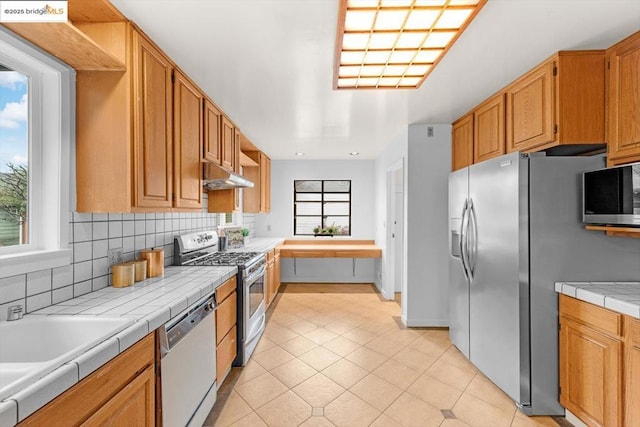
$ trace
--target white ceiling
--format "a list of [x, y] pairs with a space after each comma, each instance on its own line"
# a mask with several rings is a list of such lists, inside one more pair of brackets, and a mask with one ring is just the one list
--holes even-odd
[[418, 90], [398, 90], [336, 91], [332, 89], [333, 64], [338, 6], [338, 0], [112, 0], [113, 4], [138, 25], [216, 102], [255, 144], [273, 158], [294, 158], [297, 151], [306, 152], [305, 158], [349, 158], [350, 151], [360, 151], [360, 158], [376, 158], [386, 144], [406, 126], [413, 123], [450, 123], [478, 103], [558, 50], [605, 48], [640, 28], [640, 0], [490, 0], [449, 52]]

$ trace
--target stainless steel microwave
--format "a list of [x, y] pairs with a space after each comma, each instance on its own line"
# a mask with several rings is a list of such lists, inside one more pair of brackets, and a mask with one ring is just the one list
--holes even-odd
[[636, 227], [640, 227], [640, 163], [630, 164], [587, 172], [583, 173], [583, 222], [590, 224], [621, 225]]

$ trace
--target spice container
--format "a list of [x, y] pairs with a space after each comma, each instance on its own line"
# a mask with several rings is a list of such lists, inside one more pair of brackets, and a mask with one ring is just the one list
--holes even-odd
[[118, 288], [125, 287], [129, 286], [133, 284], [135, 279], [135, 267], [133, 263], [123, 263], [119, 264], [115, 264], [111, 267], [112, 273], [112, 286]]
[[147, 265], [148, 261], [146, 259], [142, 259], [140, 260], [135, 260], [131, 263], [134, 264], [135, 274], [135, 282], [144, 281], [147, 277]]
[[160, 248], [158, 249], [152, 248], [140, 251], [140, 257], [147, 261], [147, 277], [152, 278], [150, 277], [164, 276], [164, 249]]

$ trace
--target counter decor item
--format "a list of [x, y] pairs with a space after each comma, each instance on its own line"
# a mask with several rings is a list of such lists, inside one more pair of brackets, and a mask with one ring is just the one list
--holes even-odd
[[164, 249], [160, 248], [153, 248], [140, 251], [140, 258], [147, 261], [147, 277], [151, 278], [165, 275], [164, 274]]
[[147, 276], [147, 265], [148, 263], [147, 259], [140, 259], [132, 261], [132, 264], [134, 264], [135, 274], [135, 282], [146, 280]]
[[112, 277], [112, 287], [117, 288], [127, 287], [133, 284], [135, 280], [135, 264], [128, 262], [119, 264], [115, 264], [111, 267]]

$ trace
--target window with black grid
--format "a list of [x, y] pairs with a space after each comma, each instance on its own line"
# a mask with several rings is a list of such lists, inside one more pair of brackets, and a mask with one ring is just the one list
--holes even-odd
[[294, 180], [294, 235], [351, 235], [351, 180]]

